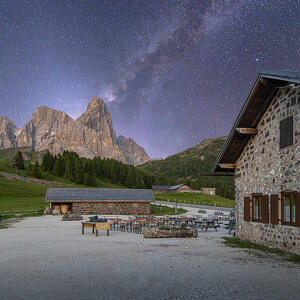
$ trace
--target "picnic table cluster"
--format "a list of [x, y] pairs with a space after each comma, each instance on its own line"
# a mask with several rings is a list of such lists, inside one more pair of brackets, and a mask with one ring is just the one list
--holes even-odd
[[134, 215], [130, 216], [126, 219], [119, 217], [105, 217], [105, 223], [102, 219], [100, 222], [94, 217], [93, 221], [88, 220], [82, 222], [82, 234], [84, 234], [84, 227], [91, 227], [93, 234], [96, 232], [96, 236], [98, 236], [98, 230], [107, 230], [107, 235], [109, 235], [109, 230], [114, 230], [133, 233], [142, 234], [146, 227], [164, 229], [162, 228], [179, 229], [183, 228], [190, 229], [199, 229], [203, 231], [208, 231], [208, 229], [213, 228], [216, 232], [222, 226], [230, 231], [234, 228], [235, 222], [234, 218], [229, 219], [221, 216], [210, 218], [205, 218], [197, 216], [190, 217], [176, 216], [167, 216], [159, 217], [152, 215]]

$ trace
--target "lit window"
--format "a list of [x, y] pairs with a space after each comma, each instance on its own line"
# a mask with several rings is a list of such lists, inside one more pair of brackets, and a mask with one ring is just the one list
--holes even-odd
[[296, 203], [294, 194], [290, 193], [288, 194], [283, 194], [283, 220], [284, 224], [291, 225], [293, 225], [296, 221]]
[[262, 211], [261, 198], [262, 197], [255, 197], [253, 203], [254, 207], [253, 208], [253, 214], [254, 220], [261, 220]]

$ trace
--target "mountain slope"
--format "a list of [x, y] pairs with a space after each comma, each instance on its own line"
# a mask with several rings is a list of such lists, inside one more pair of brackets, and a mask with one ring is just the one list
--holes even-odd
[[144, 172], [157, 175], [163, 175], [174, 179], [176, 183], [186, 183], [190, 185], [195, 189], [199, 189], [203, 187], [217, 187], [217, 194], [232, 199], [234, 198], [234, 186], [233, 177], [210, 177], [206, 176], [202, 177], [197, 176], [202, 173], [210, 173], [211, 169], [226, 138], [227, 137], [220, 137], [216, 138], [203, 140], [200, 144], [186, 150], [175, 155], [170, 156], [163, 160], [150, 161], [138, 167]]
[[13, 146], [15, 139], [15, 132], [17, 132], [17, 128], [15, 124], [10, 120], [6, 117], [1, 117], [0, 115], [0, 149], [9, 148], [13, 147]]
[[[86, 110], [77, 120], [73, 119], [64, 112], [58, 111], [45, 106], [38, 107], [33, 115], [31, 120], [25, 124], [23, 128], [19, 130], [7, 117], [0, 117], [0, 150], [15, 147], [30, 147], [36, 151], [43, 151], [48, 150], [54, 154], [62, 153], [65, 150], [77, 152], [81, 157], [92, 158], [96, 156], [115, 159], [125, 163], [137, 165], [145, 162], [150, 159], [144, 149], [136, 144], [132, 139], [128, 139], [121, 137], [117, 138], [112, 123], [111, 116], [103, 100], [99, 98], [93, 97]], [[122, 142], [119, 146], [119, 138]]]

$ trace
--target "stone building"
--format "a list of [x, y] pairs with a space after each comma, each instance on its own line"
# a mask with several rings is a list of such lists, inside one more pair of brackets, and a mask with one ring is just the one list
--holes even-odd
[[53, 214], [64, 214], [68, 213], [81, 214], [121, 215], [140, 214], [150, 214], [150, 204], [154, 199], [152, 190], [138, 189], [99, 189], [63, 188], [48, 188], [46, 195], [46, 202], [50, 203], [50, 207]]
[[184, 192], [188, 192], [192, 191], [192, 188], [189, 186], [185, 184], [178, 184], [180, 185], [170, 186], [152, 186], [152, 189], [154, 193], [175, 193]]
[[282, 71], [268, 71], [260, 73], [214, 165], [213, 172], [226, 171], [235, 173], [237, 226], [236, 234], [238, 238], [254, 242], [300, 254], [300, 72]]

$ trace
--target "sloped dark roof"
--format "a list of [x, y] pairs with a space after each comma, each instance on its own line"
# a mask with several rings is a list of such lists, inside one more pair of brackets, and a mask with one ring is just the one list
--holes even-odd
[[[255, 128], [261, 119], [279, 88], [287, 86], [292, 83], [300, 84], [300, 72], [288, 71], [262, 71], [258, 76], [250, 93], [247, 98], [245, 103], [234, 124], [232, 129], [225, 142], [213, 167], [212, 173], [225, 170], [219, 167], [219, 164], [224, 163], [235, 163], [238, 158], [251, 137], [250, 135], [240, 134], [236, 131], [236, 128]], [[229, 172], [233, 172], [232, 168]]]
[[81, 201], [85, 202], [89, 201], [93, 202], [100, 201], [129, 201], [127, 202], [136, 201], [141, 201], [150, 202], [154, 200], [153, 193], [151, 189], [100, 189], [102, 188], [94, 189], [68, 188], [48, 188], [46, 195], [46, 202], [60, 202], [64, 201], [66, 202]]
[[152, 186], [152, 189], [155, 190], [175, 190], [179, 188], [184, 185], [186, 184], [178, 184], [180, 185], [170, 186]]

